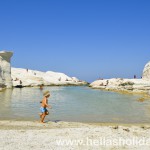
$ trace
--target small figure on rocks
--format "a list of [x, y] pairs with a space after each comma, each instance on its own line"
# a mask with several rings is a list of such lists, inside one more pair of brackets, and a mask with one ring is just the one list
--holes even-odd
[[134, 75], [134, 79], [136, 79], [136, 75]]
[[40, 90], [43, 90], [43, 85], [40, 85]]
[[20, 85], [22, 85], [22, 81], [20, 79]]

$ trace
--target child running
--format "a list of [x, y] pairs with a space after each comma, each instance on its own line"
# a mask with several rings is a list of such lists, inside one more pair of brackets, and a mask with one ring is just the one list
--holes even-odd
[[49, 104], [48, 106], [48, 99], [50, 96], [50, 92], [49, 91], [45, 91], [43, 94], [44, 97], [42, 101], [41, 100], [41, 105], [40, 112], [41, 110], [40, 119], [41, 119], [40, 122], [43, 123], [44, 123], [45, 116], [49, 114], [48, 109], [47, 111], [47, 107], [51, 109], [52, 108]]

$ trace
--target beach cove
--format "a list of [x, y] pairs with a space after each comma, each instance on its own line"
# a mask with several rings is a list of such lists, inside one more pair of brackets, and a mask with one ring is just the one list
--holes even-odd
[[[134, 149], [141, 149], [149, 150], [150, 146], [150, 108], [149, 85], [149, 62], [146, 66], [145, 74], [143, 79], [119, 79], [99, 80], [91, 83], [89, 88], [87, 82], [80, 80], [75, 77], [70, 77], [64, 74], [50, 71], [46, 72], [42, 72], [28, 69], [11, 68], [10, 59], [12, 55], [12, 52], [3, 52], [0, 53], [1, 57], [0, 100], [0, 138], [2, 142], [0, 144], [0, 149], [5, 150], [18, 149], [22, 150], [31, 149], [41, 150], [41, 148], [47, 150], [51, 149], [56, 150], [77, 149], [81, 150], [86, 149], [116, 149]], [[44, 124], [39, 123], [39, 115], [40, 101], [45, 90], [51, 91], [51, 97], [49, 101], [53, 108], [50, 112], [50, 115], [46, 117], [46, 123]]]
[[150, 1], [134, 0], [135, 1], [127, 0], [122, 1], [118, 0], [73, 0], [75, 1], [67, 0], [23, 0], [0, 0], [0, 17], [1, 21], [0, 28], [0, 150], [150, 150], [150, 46]]

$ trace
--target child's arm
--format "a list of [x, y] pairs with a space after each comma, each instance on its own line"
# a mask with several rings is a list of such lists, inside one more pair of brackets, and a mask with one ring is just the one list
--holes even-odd
[[52, 108], [49, 104], [48, 106], [47, 99], [45, 97], [44, 102], [44, 103], [46, 106], [47, 107], [51, 109]]

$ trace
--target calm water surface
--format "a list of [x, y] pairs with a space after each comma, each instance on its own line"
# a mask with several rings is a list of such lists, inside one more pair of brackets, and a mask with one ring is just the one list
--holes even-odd
[[[51, 90], [51, 97], [49, 100], [49, 104], [52, 105], [53, 109], [49, 110], [50, 114], [46, 119], [53, 121], [60, 121], [95, 122], [110, 122], [131, 123], [150, 123], [150, 100], [143, 102], [138, 102], [137, 100], [140, 96], [130, 95], [124, 95], [117, 93], [91, 89], [85, 86], [74, 87], [76, 86], [61, 87], [62, 86], [46, 87], [45, 86], [44, 90]], [[39, 107], [40, 109], [40, 100], [42, 99], [42, 95], [43, 91], [38, 88], [27, 88], [19, 89], [15, 88], [14, 90], [9, 89], [3, 92], [0, 92], [0, 120], [6, 119], [19, 120], [35, 120], [39, 119], [38, 113], [40, 112]]]

